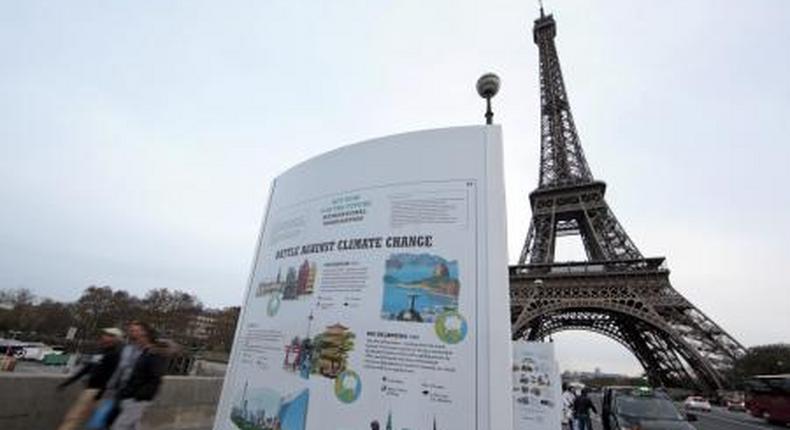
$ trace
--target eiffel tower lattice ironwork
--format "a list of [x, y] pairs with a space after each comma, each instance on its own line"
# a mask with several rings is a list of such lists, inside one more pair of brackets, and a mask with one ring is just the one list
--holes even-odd
[[[644, 368], [651, 383], [663, 386], [692, 386], [706, 391], [727, 386], [723, 374], [745, 350], [741, 345], [673, 288], [663, 258], [645, 258], [629, 237], [604, 199], [606, 183], [594, 179], [583, 152], [571, 112], [555, 45], [556, 25], [552, 15], [545, 15], [541, 7], [541, 17], [534, 21], [533, 38], [539, 49], [541, 104], [541, 146], [539, 187], [530, 194], [532, 220], [518, 264], [510, 267], [511, 319], [514, 339], [540, 340], [564, 330], [585, 330], [602, 334], [619, 342], [633, 353]], [[586, 262], [556, 263], [554, 259], [556, 237], [579, 234], [588, 258]]]

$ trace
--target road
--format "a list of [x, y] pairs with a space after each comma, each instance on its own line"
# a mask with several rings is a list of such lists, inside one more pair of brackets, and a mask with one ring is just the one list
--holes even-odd
[[785, 427], [768, 424], [763, 420], [752, 416], [744, 412], [732, 412], [720, 407], [714, 407], [710, 413], [696, 413], [698, 421], [693, 423], [698, 430], [729, 430], [742, 429], [746, 430], [753, 429], [780, 429]]
[[16, 363], [14, 373], [37, 374], [55, 374], [64, 375], [68, 373], [66, 366], [49, 366], [33, 361], [27, 361], [21, 360]]
[[[690, 423], [698, 430], [756, 430], [769, 429], [776, 430], [790, 427], [786, 426], [785, 427], [768, 424], [764, 420], [753, 417], [745, 412], [732, 412], [720, 407], [714, 407], [710, 413], [700, 412], [693, 413], [697, 416], [698, 421]], [[603, 430], [599, 417], [597, 416], [593, 418], [593, 430]], [[591, 396], [596, 406], [600, 412], [600, 396]]]

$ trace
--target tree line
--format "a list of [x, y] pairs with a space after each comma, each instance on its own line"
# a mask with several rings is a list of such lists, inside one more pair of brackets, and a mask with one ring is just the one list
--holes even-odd
[[[37, 340], [73, 347], [74, 343], [65, 342], [66, 335], [70, 327], [77, 327], [77, 341], [89, 342], [105, 327], [122, 327], [131, 320], [144, 320], [153, 326], [161, 336], [175, 341], [194, 350], [206, 350], [220, 352], [230, 352], [240, 307], [213, 309], [205, 307], [195, 295], [180, 291], [163, 288], [150, 290], [141, 298], [122, 290], [115, 290], [108, 286], [89, 286], [82, 293], [78, 300], [66, 303], [36, 296], [27, 289], [0, 290], [0, 337], [23, 336], [25, 340]], [[732, 386], [740, 388], [750, 376], [761, 374], [790, 374], [790, 344], [775, 344], [750, 347], [746, 355], [736, 360], [735, 365], [726, 376]], [[198, 322], [199, 315], [205, 317], [202, 323]]]
[[746, 355], [743, 356], [736, 360], [735, 364], [727, 376], [733, 386], [743, 388], [750, 377], [757, 375], [769, 375], [790, 374], [790, 344], [769, 344], [767, 345], [761, 345], [748, 348]]
[[108, 327], [122, 327], [131, 320], [143, 320], [152, 325], [162, 337], [167, 338], [194, 349], [204, 349], [229, 352], [232, 342], [240, 307], [228, 307], [221, 309], [206, 308], [194, 294], [163, 288], [150, 290], [141, 298], [119, 289], [115, 290], [109, 286], [88, 286], [75, 302], [61, 302], [46, 298], [39, 298], [27, 289], [0, 290], [0, 337], [22, 337], [26, 340], [38, 340], [67, 346], [65, 338], [71, 326], [77, 329], [76, 341], [89, 341], [96, 337], [100, 329]]

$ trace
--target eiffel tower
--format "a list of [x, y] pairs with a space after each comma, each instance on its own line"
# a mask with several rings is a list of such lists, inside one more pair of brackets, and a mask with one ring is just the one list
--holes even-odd
[[[620, 343], [632, 352], [643, 367], [650, 382], [656, 386], [693, 388], [709, 391], [726, 387], [724, 373], [746, 349], [672, 287], [663, 257], [645, 258], [630, 238], [604, 199], [607, 184], [594, 178], [584, 155], [571, 112], [555, 44], [556, 24], [551, 14], [546, 16], [541, 6], [541, 16], [534, 21], [533, 38], [539, 50], [541, 103], [541, 146], [539, 187], [530, 194], [532, 219], [518, 264], [510, 267], [511, 322], [514, 339], [541, 340], [561, 331], [581, 330], [599, 333]], [[564, 235], [580, 235], [587, 257], [586, 262], [554, 262], [556, 238]]]

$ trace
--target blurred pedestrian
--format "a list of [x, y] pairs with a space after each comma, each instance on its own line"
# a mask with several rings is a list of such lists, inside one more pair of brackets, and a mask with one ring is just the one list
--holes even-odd
[[84, 421], [91, 415], [108, 382], [118, 365], [123, 332], [117, 328], [105, 328], [101, 330], [99, 340], [100, 353], [87, 363], [76, 373], [57, 386], [59, 391], [88, 375], [85, 386], [64, 417], [58, 430], [71, 430], [79, 428]]
[[109, 385], [115, 392], [115, 398], [118, 402], [119, 412], [112, 423], [111, 430], [138, 430], [144, 413], [158, 392], [162, 377], [166, 369], [168, 355], [172, 355], [174, 348], [172, 344], [157, 341], [156, 333], [152, 327], [142, 321], [134, 321], [128, 325], [128, 332], [130, 343], [125, 346], [122, 351], [119, 365]]
[[577, 430], [592, 430], [592, 425], [590, 412], [598, 413], [592, 401], [588, 396], [589, 390], [588, 388], [583, 388], [580, 395], [574, 400], [573, 405], [575, 428]]
[[573, 419], [573, 404], [577, 396], [570, 385], [566, 383], [563, 383], [562, 403], [563, 407], [563, 418], [562, 416], [563, 423], [567, 424], [569, 430], [574, 430]]

